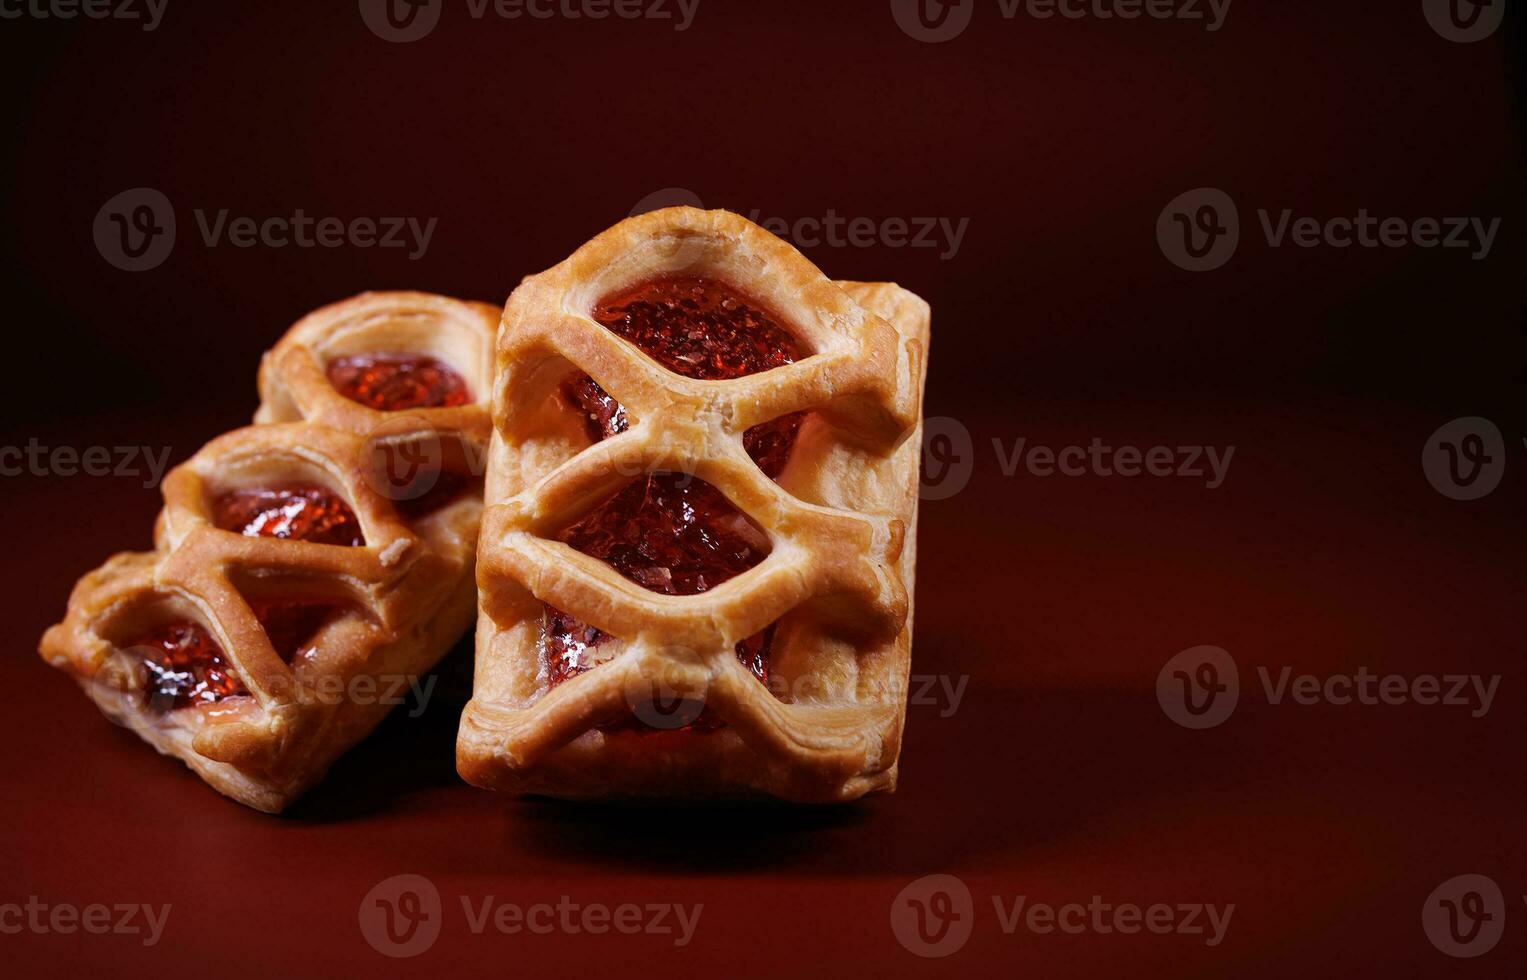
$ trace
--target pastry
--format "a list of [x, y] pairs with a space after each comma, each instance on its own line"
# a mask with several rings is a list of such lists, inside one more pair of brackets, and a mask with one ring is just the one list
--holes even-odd
[[74, 676], [102, 710], [165, 754], [177, 756], [215, 789], [253, 808], [277, 813], [320, 779], [335, 759], [364, 736], [471, 626], [474, 613], [473, 560], [481, 506], [481, 469], [488, 431], [489, 364], [498, 309], [421, 293], [366, 294], [315, 312], [296, 324], [261, 362], [257, 424], [217, 438], [166, 477], [153, 552], [116, 555], [76, 584], [64, 622], [48, 630], [40, 645], [43, 659]]
[[569, 798], [771, 796], [805, 803], [848, 799], [895, 787], [910, 657], [921, 406], [930, 316], [926, 302], [892, 284], [833, 283], [790, 245], [736, 214], [676, 207], [632, 218], [596, 237], [561, 264], [520, 284], [507, 305], [498, 339], [484, 517], [478, 563], [479, 611], [474, 689], [458, 737], [458, 770], [477, 786]]

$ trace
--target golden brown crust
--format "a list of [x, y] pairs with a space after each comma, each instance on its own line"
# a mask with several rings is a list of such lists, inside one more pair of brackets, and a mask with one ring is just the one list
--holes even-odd
[[[378, 724], [396, 700], [369, 686], [377, 678], [420, 679], [471, 625], [475, 544], [482, 507], [480, 485], [412, 523], [397, 510], [397, 489], [379, 472], [397, 446], [407, 443], [423, 466], [479, 472], [488, 430], [489, 354], [499, 312], [490, 306], [413, 293], [373, 293], [325, 308], [297, 323], [265, 357], [260, 372], [262, 403], [253, 426], [218, 437], [166, 478], [153, 553], [117, 555], [75, 585], [64, 622], [51, 628], [40, 643], [43, 659], [75, 676], [101, 709], [166, 754], [180, 758], [214, 788], [254, 808], [276, 813], [322, 777], [334, 760]], [[170, 617], [201, 623], [232, 661], [250, 696], [158, 714], [144, 709], [136, 660], [121, 648], [140, 630]], [[214, 526], [209, 500], [222, 490], [286, 483], [319, 484], [347, 501], [362, 528], [366, 546], [348, 547], [243, 535]], [[475, 400], [461, 407], [382, 413], [344, 398], [330, 386], [323, 367], [329, 357], [368, 352], [401, 351], [439, 356], [461, 373]], [[345, 607], [315, 635], [312, 647], [289, 666], [276, 653], [250, 606], [251, 600], [321, 599]], [[403, 491], [409, 497], [428, 488], [422, 482]]]
[[[507, 305], [497, 347], [492, 437], [478, 569], [479, 619], [474, 697], [464, 713], [458, 744], [458, 770], [479, 786], [561, 796], [767, 794], [800, 801], [838, 800], [894, 787], [908, 672], [920, 417], [929, 323], [927, 303], [891, 284], [833, 283], [791, 246], [736, 214], [676, 207], [630, 219], [596, 237], [561, 265], [524, 281]], [[648, 591], [553, 537], [591, 506], [640, 474], [662, 470], [689, 472], [717, 487], [771, 538], [772, 552], [760, 565], [702, 595], [673, 598]], [[600, 299], [634, 284], [673, 274], [720, 279], [770, 308], [814, 353], [792, 365], [726, 382], [697, 381], [672, 374], [588, 316]], [[621, 640], [625, 652], [604, 665], [552, 688], [540, 668], [540, 620], [543, 601]], [[557, 398], [557, 386], [574, 369], [586, 372], [628, 410], [630, 430], [590, 446], [577, 415]], [[727, 726], [711, 734], [610, 730], [664, 689], [702, 700]], [[764, 476], [743, 450], [742, 433], [751, 426], [797, 411], [811, 411], [778, 484]], [[770, 693], [730, 653], [736, 643], [776, 623]]]

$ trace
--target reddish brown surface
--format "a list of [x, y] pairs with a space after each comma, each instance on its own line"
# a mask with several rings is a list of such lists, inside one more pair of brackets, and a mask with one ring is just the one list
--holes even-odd
[[[8, 977], [463, 977], [781, 977], [1518, 980], [1527, 957], [1527, 673], [1521, 627], [1527, 482], [1522, 269], [1526, 268], [1519, 4], [1493, 40], [1453, 45], [1428, 26], [1420, 2], [1232, 3], [1222, 31], [1190, 20], [1001, 17], [998, 3], [977, 1], [968, 31], [946, 44], [920, 44], [898, 29], [887, 3], [702, 3], [688, 31], [653, 21], [473, 17], [450, 2], [427, 39], [388, 45], [361, 25], [355, 4], [171, 4], [154, 33], [120, 20], [22, 18], [2, 25], [10, 193], [0, 231], [13, 363], [1, 446], [167, 445], [177, 462], [254, 411], [253, 365], [302, 312], [367, 288], [415, 286], [494, 302], [622, 215], [646, 192], [680, 183], [706, 202], [779, 220], [971, 216], [959, 251], [895, 243], [810, 245], [806, 254], [833, 277], [901, 281], [935, 309], [928, 410], [969, 430], [975, 459], [965, 490], [921, 505], [913, 675], [936, 682], [909, 706], [898, 793], [845, 807], [631, 809], [518, 800], [468, 787], [455, 773], [455, 740], [473, 669], [470, 637], [449, 658], [423, 713], [399, 710], [284, 818], [234, 805], [98, 713], [72, 680], [28, 653], [80, 575], [117, 550], [146, 548], [161, 498], [141, 477], [5, 477], [8, 655], [0, 658], [0, 903], [147, 903], [171, 908], [163, 939], [29, 930], [0, 936]], [[203, 248], [193, 207], [250, 216], [440, 214], [433, 247], [415, 262], [404, 248]], [[1503, 674], [1494, 709], [1268, 704], [1256, 666], [1325, 675], [1342, 671]], [[1457, 249], [1268, 248], [1257, 211], [1301, 217], [1503, 215], [1495, 251], [1479, 263]], [[1004, 466], [1017, 438], [1034, 445], [1237, 445], [1227, 483], [1213, 492], [1192, 478], [1040, 477]], [[1224, 943], [1180, 935], [1006, 932], [992, 903], [1236, 902]], [[463, 907], [562, 901], [705, 905], [692, 943], [662, 933], [475, 931]], [[179, 240], [164, 266], [138, 275], [110, 268], [90, 244], [90, 221], [110, 193], [139, 183], [163, 188], [179, 212]], [[1224, 269], [1192, 275], [1162, 258], [1152, 228], [1168, 199], [1203, 184], [1223, 187], [1240, 205], [1241, 249]], [[1199, 642], [1223, 645], [1242, 664], [1242, 705], [1214, 731], [1184, 731], [1156, 705], [1155, 680], [1166, 658]], [[1445, 500], [1420, 473], [1428, 434], [1464, 413], [1494, 418], [1508, 440], [1504, 482], [1483, 501]], [[1507, 896], [1501, 945], [1477, 961], [1444, 957], [1422, 934], [1421, 906], [1439, 883], [1466, 871], [1491, 875]], [[903, 887], [932, 872], [959, 876], [974, 897], [972, 939], [946, 960], [919, 959], [892, 935], [890, 911]], [[379, 884], [405, 872], [425, 876], [440, 894], [439, 939], [413, 959], [384, 958], [357, 926], [363, 901]], [[969, 679], [956, 711], [939, 691]]]
[[125, 646], [143, 657], [142, 664], [145, 703], [152, 711], [165, 712], [204, 703], [213, 703], [229, 697], [248, 693], [219, 646], [201, 625], [181, 620], [158, 627]]
[[345, 397], [374, 409], [386, 411], [459, 406], [470, 402], [471, 396], [462, 377], [446, 364], [430, 356], [396, 353], [379, 353], [338, 358], [329, 363], [327, 371], [331, 384]]
[[[1216, 404], [1212, 413], [1155, 404], [1028, 405], [1021, 429], [1039, 444], [1150, 444], [1174, 436], [1242, 447], [1224, 488], [1209, 493], [1198, 481], [1006, 476], [993, 454], [981, 455], [963, 493], [922, 503], [913, 669], [914, 684], [898, 793], [840, 809], [623, 809], [515, 800], [464, 785], [454, 771], [455, 736], [471, 684], [473, 640], [464, 636], [419, 717], [401, 709], [284, 818], [270, 818], [231, 803], [97, 713], [72, 682], [31, 655], [0, 658], [0, 683], [25, 692], [0, 723], [19, 751], [0, 754], [4, 833], [0, 872], [10, 901], [171, 903], [164, 942], [146, 949], [138, 936], [25, 934], [5, 938], [24, 975], [68, 976], [97, 963], [129, 976], [159, 977], [226, 948], [206, 934], [232, 910], [246, 927], [268, 936], [225, 967], [234, 976], [389, 968], [356, 926], [361, 899], [384, 878], [418, 872], [440, 889], [445, 928], [416, 964], [449, 976], [515, 958], [544, 972], [642, 955], [715, 976], [773, 977], [780, 939], [758, 935], [753, 912], [767, 895], [770, 921], [798, 950], [848, 973], [868, 961], [890, 973], [928, 969], [892, 936], [888, 914], [900, 889], [926, 873], [956, 874], [976, 899], [973, 939], [929, 976], [1007, 963], [1036, 976], [1256, 977], [1323, 976], [1298, 938], [1338, 930], [1329, 955], [1358, 948], [1390, 977], [1492, 977], [1527, 953], [1527, 930], [1515, 928], [1527, 884], [1527, 845], [1521, 834], [1525, 669], [1516, 636], [1523, 509], [1519, 485], [1468, 506], [1441, 498], [1421, 477], [1415, 456], [1438, 416], [1342, 400], [1299, 416]], [[58, 616], [72, 581], [106, 550], [138, 544], [161, 501], [128, 481], [48, 480], [10, 496], [12, 528], [36, 587], [10, 591], [5, 616], [31, 641]], [[1494, 709], [1481, 719], [1446, 707], [1271, 706], [1262, 695], [1256, 665], [1320, 674], [1357, 670], [1504, 674]], [[1005, 934], [990, 900], [1024, 894], [1034, 901], [1236, 902], [1227, 940], [1212, 949], [1193, 936]], [[667, 936], [472, 933], [460, 902], [552, 902], [565, 893], [581, 903], [705, 903], [696, 940], [677, 950]], [[1420, 929], [1420, 904], [1442, 880], [1473, 870], [1494, 876], [1514, 901], [1503, 943], [1484, 961], [1454, 963], [1430, 947]], [[1192, 733], [1168, 721], [1154, 698], [1158, 670], [1177, 651], [1207, 641], [1226, 647], [1241, 662], [1242, 705], [1220, 729]], [[162, 842], [168, 819], [196, 850], [230, 846], [273, 876], [231, 891], [223, 876], [163, 874]], [[105, 531], [60, 532], [47, 516], [61, 511], [95, 513]], [[1014, 419], [968, 416], [977, 442], [1011, 437]], [[92, 438], [109, 443], [127, 438], [112, 418], [93, 423]], [[1023, 555], [971, 572], [972, 554]], [[81, 827], [109, 828], [109, 839], [80, 848]], [[954, 711], [941, 684], [969, 683]], [[292, 891], [317, 860], [330, 869]]]
[[219, 495], [212, 503], [214, 524], [220, 528], [250, 536], [265, 536], [344, 546], [364, 546], [364, 537], [358, 520], [343, 499], [327, 488], [316, 486], [295, 486], [276, 489], [264, 488], [242, 488]]

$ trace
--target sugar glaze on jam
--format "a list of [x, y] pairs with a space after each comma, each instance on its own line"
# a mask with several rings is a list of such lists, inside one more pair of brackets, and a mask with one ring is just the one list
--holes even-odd
[[195, 705], [216, 703], [226, 698], [249, 694], [219, 645], [200, 624], [188, 620], [163, 625], [148, 632], [129, 645], [142, 655], [141, 668], [144, 706], [155, 713], [163, 713]]
[[363, 546], [365, 542], [359, 522], [350, 507], [334, 492], [316, 485], [297, 485], [278, 488], [240, 488], [220, 494], [212, 501], [213, 519], [216, 527], [249, 536], [262, 536], [344, 546]]
[[346, 398], [377, 410], [396, 411], [466, 405], [471, 399], [465, 381], [456, 371], [437, 359], [426, 355], [402, 353], [377, 353], [336, 358], [327, 365], [327, 376], [332, 386]]
[[[139, 654], [144, 706], [160, 714], [195, 705], [211, 704], [249, 693], [221, 647], [203, 626], [191, 620], [179, 620], [150, 629], [127, 647]], [[250, 601], [250, 606], [277, 655], [288, 664], [313, 651], [311, 642], [316, 633], [344, 610], [332, 603], [302, 599], [288, 600], [268, 599]]]
[[[691, 595], [706, 592], [759, 563], [768, 553], [767, 538], [710, 483], [682, 474], [657, 472], [625, 487], [559, 536], [565, 543], [606, 562], [631, 581], [665, 595]], [[731, 380], [794, 362], [807, 354], [799, 343], [775, 318], [721, 282], [699, 278], [668, 278], [640, 285], [599, 303], [591, 317], [677, 374], [701, 380]], [[548, 605], [543, 620], [545, 667], [552, 686], [608, 660], [600, 651], [609, 636]], [[625, 409], [586, 374], [576, 373], [563, 382], [562, 396], [584, 415], [593, 441], [618, 435], [630, 427]], [[744, 435], [744, 448], [768, 477], [776, 479], [787, 463], [803, 416], [798, 413], [752, 427]], [[736, 657], [760, 681], [767, 681], [772, 627], [737, 644]]]

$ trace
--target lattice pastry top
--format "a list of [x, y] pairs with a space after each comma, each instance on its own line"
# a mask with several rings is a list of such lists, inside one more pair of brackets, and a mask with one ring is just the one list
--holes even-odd
[[262, 361], [257, 424], [219, 437], [166, 477], [153, 552], [119, 554], [78, 581], [65, 618], [41, 640], [43, 659], [75, 676], [102, 709], [161, 751], [181, 759], [214, 788], [254, 808], [278, 812], [323, 776], [332, 762], [379, 723], [409, 681], [427, 672], [471, 624], [475, 542], [481, 510], [480, 461], [487, 445], [490, 348], [498, 314], [494, 307], [415, 293], [379, 293], [360, 296], [313, 313], [294, 326]]
[[630, 219], [598, 236], [557, 267], [526, 280], [512, 295], [499, 333], [484, 521], [478, 563], [479, 619], [474, 697], [464, 712], [457, 767], [475, 785], [568, 797], [767, 794], [795, 800], [834, 800], [894, 787], [909, 667], [920, 416], [929, 326], [928, 304], [892, 284], [834, 283], [786, 242], [731, 212], [673, 208]]

